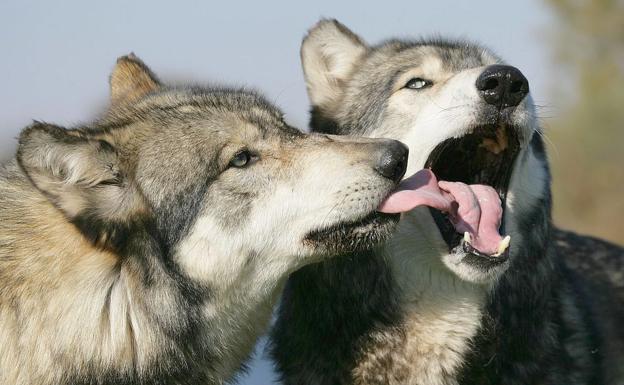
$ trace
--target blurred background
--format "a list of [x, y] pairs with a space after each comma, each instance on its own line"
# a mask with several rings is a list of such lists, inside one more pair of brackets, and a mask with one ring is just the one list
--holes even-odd
[[[108, 75], [117, 57], [133, 51], [147, 63], [163, 80], [250, 86], [261, 90], [282, 107], [291, 123], [303, 129], [307, 128], [308, 104], [299, 61], [299, 44], [307, 29], [321, 17], [337, 18], [371, 44], [392, 36], [411, 37], [438, 35], [476, 40], [492, 48], [511, 64], [521, 69], [528, 79], [548, 141], [554, 176], [554, 222], [563, 227], [624, 244], [624, 2], [620, 0], [534, 0], [507, 2], [478, 0], [466, 1], [363, 1], [341, 2], [322, 0], [309, 1], [225, 2], [192, 1], [160, 2], [154, 0], [90, 2], [76, 0], [59, 2], [16, 0], [1, 0], [0, 5], [0, 161], [13, 157], [19, 130], [34, 119], [69, 125], [91, 120], [106, 107], [108, 93]], [[241, 384], [270, 384], [275, 378], [261, 344], [247, 374], [240, 377]]]

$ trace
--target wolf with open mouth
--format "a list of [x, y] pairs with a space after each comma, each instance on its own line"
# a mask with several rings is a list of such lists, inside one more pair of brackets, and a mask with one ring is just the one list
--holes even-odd
[[624, 335], [618, 325], [624, 318], [623, 248], [559, 230], [552, 225], [549, 167], [527, 80], [519, 69], [508, 65], [483, 47], [467, 42], [437, 40], [421, 41], [390, 40], [372, 47], [337, 21], [325, 20], [314, 26], [303, 42], [301, 54], [307, 87], [312, 105], [311, 129], [318, 132], [399, 139], [411, 148], [406, 180], [378, 209], [383, 212], [403, 213], [397, 232], [384, 247], [357, 254], [358, 258], [342, 258], [307, 267], [290, 276], [272, 336], [272, 354], [285, 384], [620, 384], [624, 382]]

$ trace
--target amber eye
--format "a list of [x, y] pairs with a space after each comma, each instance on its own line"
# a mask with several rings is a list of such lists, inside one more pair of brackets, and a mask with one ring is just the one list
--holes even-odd
[[405, 84], [404, 88], [419, 90], [422, 89], [429, 87], [433, 84], [431, 81], [425, 79], [419, 78], [412, 78]]
[[231, 160], [229, 164], [233, 167], [241, 168], [247, 166], [257, 159], [257, 156], [253, 155], [250, 151], [246, 150], [242, 150], [235, 154], [233, 158]]

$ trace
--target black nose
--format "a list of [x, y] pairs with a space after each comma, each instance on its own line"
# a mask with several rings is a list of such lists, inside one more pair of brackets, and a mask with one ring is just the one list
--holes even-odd
[[486, 67], [476, 81], [476, 87], [486, 103], [503, 108], [517, 106], [529, 92], [529, 85], [527, 80], [521, 72], [516, 68], [512, 66], [502, 65], [494, 65]]
[[396, 183], [400, 181], [406, 172], [409, 150], [407, 146], [400, 142], [395, 140], [386, 140], [380, 144], [376, 158], [375, 170], [385, 177]]

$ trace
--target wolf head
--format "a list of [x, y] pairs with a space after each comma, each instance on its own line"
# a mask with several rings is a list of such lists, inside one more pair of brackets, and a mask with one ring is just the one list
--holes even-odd
[[[323, 20], [310, 30], [302, 45], [301, 55], [307, 88], [312, 105], [312, 127], [314, 131], [336, 134], [352, 134], [399, 139], [411, 148], [407, 175], [423, 168], [431, 168], [439, 179], [474, 184], [485, 184], [495, 188], [505, 207], [500, 232], [511, 235], [511, 257], [525, 237], [518, 228], [518, 213], [545, 206], [542, 201], [549, 198], [548, 173], [528, 81], [518, 69], [507, 65], [486, 49], [472, 43], [435, 40], [412, 41], [392, 40], [371, 47], [343, 25], [333, 20]], [[444, 215], [434, 209], [418, 208], [406, 216], [396, 237], [406, 237], [404, 244], [411, 245], [421, 257], [434, 264], [442, 260], [447, 267], [464, 279], [473, 282], [490, 282], [501, 274], [509, 264], [508, 254], [497, 257], [482, 255], [457, 233]]]
[[69, 129], [37, 122], [21, 134], [17, 160], [36, 187], [97, 246], [109, 249], [123, 256], [146, 253], [139, 245], [147, 239], [184, 275], [204, 283], [236, 281], [232, 274], [244, 275], [264, 268], [268, 277], [272, 271], [279, 275], [329, 254], [370, 246], [388, 235], [398, 218], [376, 213], [375, 208], [403, 176], [407, 161], [407, 149], [397, 141], [360, 139], [301, 133], [284, 122], [281, 112], [254, 92], [202, 87], [177, 88], [164, 86], [139, 59], [132, 55], [120, 58], [111, 76], [111, 107], [102, 119], [90, 125]]

